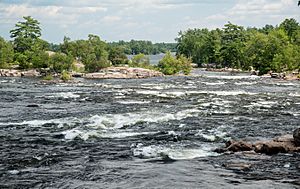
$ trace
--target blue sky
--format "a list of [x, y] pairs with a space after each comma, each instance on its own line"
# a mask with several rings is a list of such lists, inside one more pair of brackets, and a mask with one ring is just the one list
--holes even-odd
[[42, 38], [55, 43], [60, 43], [65, 35], [73, 39], [85, 39], [90, 34], [99, 35], [103, 40], [110, 41], [137, 39], [150, 40], [156, 42], [173, 42], [179, 31], [191, 28], [206, 28], [213, 29], [217, 27], [221, 27], [230, 20], [233, 23], [245, 26], [253, 26], [260, 27], [266, 24], [271, 24], [275, 25], [287, 18], [294, 17], [299, 23], [300, 19], [300, 7], [297, 7], [298, 0], [192, 0], [0, 0], [0, 35], [9, 40], [9, 32], [14, 26], [16, 22], [22, 20], [22, 16], [26, 16], [30, 15], [41, 22], [42, 32]]

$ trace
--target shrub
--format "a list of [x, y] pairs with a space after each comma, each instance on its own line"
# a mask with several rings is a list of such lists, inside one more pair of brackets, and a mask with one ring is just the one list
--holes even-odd
[[67, 81], [72, 79], [71, 75], [66, 71], [64, 69], [61, 74], [61, 77], [60, 77], [63, 81]]
[[44, 78], [43, 76], [43, 80], [47, 80], [48, 81], [53, 80], [53, 77], [50, 73], [48, 76], [47, 74]]

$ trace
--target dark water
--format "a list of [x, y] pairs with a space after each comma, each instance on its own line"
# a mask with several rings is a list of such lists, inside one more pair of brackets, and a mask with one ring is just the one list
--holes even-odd
[[[250, 141], [258, 139], [267, 139], [290, 132], [300, 126], [300, 81], [284, 81], [241, 75], [232, 75], [224, 73], [209, 73], [196, 70], [193, 77], [172, 77], [135, 80], [84, 80], [77, 84], [42, 85], [38, 79], [12, 78], [0, 78], [0, 188], [297, 188], [300, 184], [300, 154], [280, 154], [272, 156], [249, 154], [214, 154], [212, 150], [223, 145], [224, 141], [231, 139], [246, 139]], [[245, 169], [234, 168], [233, 164], [246, 164], [251, 166]]]

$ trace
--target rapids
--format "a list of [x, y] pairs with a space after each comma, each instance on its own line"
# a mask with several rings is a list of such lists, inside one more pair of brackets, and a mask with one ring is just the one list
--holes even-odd
[[[300, 154], [280, 154], [272, 156], [249, 154], [215, 154], [212, 149], [222, 146], [224, 142], [230, 139], [265, 140], [283, 134], [290, 133], [300, 125], [300, 81], [284, 81], [239, 74], [204, 72], [196, 69], [190, 77], [178, 76], [133, 80], [89, 80], [79, 79], [81, 83], [48, 85], [41, 84], [38, 79], [26, 78], [0, 78], [0, 188], [269, 188], [295, 188], [300, 186]], [[229, 165], [250, 164], [246, 169], [239, 169]]]

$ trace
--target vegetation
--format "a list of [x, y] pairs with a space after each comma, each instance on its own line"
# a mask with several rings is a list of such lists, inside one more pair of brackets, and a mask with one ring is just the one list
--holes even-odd
[[62, 70], [61, 77], [60, 76], [61, 80], [66, 81], [68, 81], [72, 79], [72, 77], [68, 72], [64, 70], [63, 72]]
[[[141, 67], [151, 69], [158, 69], [168, 75], [180, 73], [189, 74], [191, 70], [191, 62], [196, 63], [200, 66], [228, 67], [246, 70], [254, 69], [259, 70], [261, 75], [270, 71], [281, 72], [300, 69], [300, 24], [293, 18], [285, 20], [277, 26], [267, 25], [261, 28], [246, 28], [230, 23], [225, 24], [224, 28], [211, 30], [205, 29], [190, 29], [184, 32], [180, 32], [176, 39], [177, 43], [158, 43], [154, 44], [149, 41], [140, 41], [132, 40], [128, 42], [123, 41], [107, 43], [98, 36], [90, 34], [87, 39], [77, 40], [73, 41], [69, 38], [65, 37], [62, 43], [58, 45], [50, 43], [41, 39], [42, 33], [39, 22], [28, 15], [23, 21], [18, 22], [10, 32], [12, 41], [7, 41], [0, 37], [0, 68], [8, 68], [14, 65], [21, 69], [42, 68], [50, 68], [50, 71], [58, 73], [67, 72], [74, 70], [78, 70], [75, 65], [82, 65], [79, 71], [96, 72], [103, 68], [113, 65], [115, 66], [127, 64], [132, 67]], [[145, 55], [166, 52], [165, 56], [159, 63], [157, 67], [150, 65], [149, 60]], [[134, 54], [135, 56], [129, 61], [126, 54]], [[176, 58], [169, 52], [177, 50]]]
[[177, 50], [177, 54], [182, 54], [192, 59], [192, 61], [200, 66], [206, 66], [211, 65], [217, 67], [228, 67], [246, 70], [250, 70], [252, 68], [259, 70], [260, 74], [264, 74], [270, 71], [280, 72], [298, 69], [300, 68], [300, 25], [294, 18], [284, 20], [279, 26], [266, 25], [265, 27], [259, 29], [255, 28], [247, 28], [229, 23], [225, 25], [223, 29], [207, 30], [209, 29], [190, 29], [184, 32], [180, 32], [178, 38], [176, 39], [178, 43]]
[[191, 60], [182, 55], [180, 55], [177, 57], [172, 56], [171, 52], [167, 52], [163, 59], [159, 62], [158, 67], [161, 72], [166, 75], [173, 75], [179, 73], [181, 70], [184, 74], [188, 75], [190, 72], [192, 67], [191, 66]]
[[165, 53], [168, 51], [175, 52], [176, 50], [176, 43], [156, 43], [154, 44], [150, 41], [136, 40], [132, 40], [128, 42], [122, 41], [109, 43], [109, 46], [114, 47], [118, 47], [122, 49], [125, 54], [135, 55], [142, 54], [148, 55], [153, 54]]

